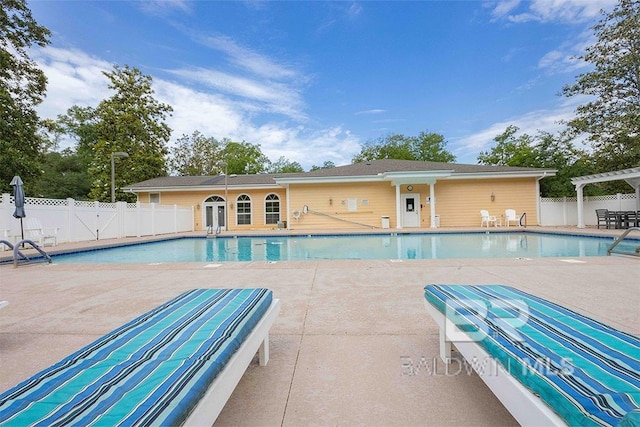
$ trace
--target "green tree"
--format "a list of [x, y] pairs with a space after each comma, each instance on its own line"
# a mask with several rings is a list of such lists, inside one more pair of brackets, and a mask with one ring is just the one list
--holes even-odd
[[[152, 78], [143, 74], [136, 68], [114, 66], [113, 72], [104, 72], [110, 81], [109, 88], [116, 92], [113, 96], [101, 102], [96, 109], [95, 135], [96, 139], [92, 150], [93, 154], [90, 172], [93, 181], [90, 195], [92, 199], [104, 201], [110, 200], [111, 171], [111, 155], [115, 152], [127, 152], [130, 158], [118, 160], [118, 172], [116, 176], [116, 188], [167, 174], [165, 157], [168, 153], [166, 146], [170, 138], [171, 130], [164, 120], [172, 111], [172, 107], [161, 103], [153, 97]], [[136, 197], [119, 192], [117, 199], [133, 201]]]
[[88, 195], [91, 188], [86, 166], [84, 159], [72, 150], [68, 148], [60, 152], [53, 151], [46, 154], [44, 162], [42, 165], [43, 173], [35, 182], [33, 188], [34, 196], [38, 197], [64, 199], [69, 197], [78, 200], [88, 200]]
[[563, 88], [563, 94], [568, 97], [579, 95], [587, 95], [591, 100], [577, 108], [575, 118], [567, 123], [573, 135], [585, 134], [593, 149], [593, 156], [599, 172], [602, 172], [640, 166], [640, 0], [621, 0], [611, 13], [605, 14], [602, 20], [593, 27], [597, 40], [594, 45], [588, 47], [581, 59], [593, 65], [593, 69], [578, 76], [576, 82]]
[[222, 158], [227, 164], [227, 174], [254, 174], [266, 172], [269, 160], [262, 152], [259, 145], [254, 145], [244, 141], [240, 143], [228, 141], [224, 146], [221, 153]]
[[[496, 144], [491, 150], [481, 152], [478, 157], [478, 162], [482, 164], [518, 167], [531, 167], [557, 170], [555, 176], [546, 177], [540, 181], [540, 187], [541, 195], [545, 197], [554, 197], [575, 196], [575, 186], [571, 183], [570, 179], [577, 176], [587, 175], [593, 173], [593, 164], [585, 151], [576, 149], [572, 143], [569, 135], [562, 133], [557, 136], [547, 132], [539, 132], [534, 136], [525, 134], [515, 137], [519, 129], [515, 126], [511, 125], [501, 134], [495, 137]], [[585, 189], [585, 195], [600, 194], [597, 187]]]
[[478, 163], [490, 165], [531, 167], [536, 167], [537, 163], [532, 143], [532, 139], [529, 135], [525, 134], [518, 137], [515, 136], [519, 129], [518, 127], [511, 125], [502, 133], [494, 138], [496, 145], [489, 151], [481, 151], [478, 156]]
[[417, 137], [411, 138], [411, 143], [412, 151], [416, 156], [415, 160], [449, 163], [455, 162], [456, 158], [453, 154], [446, 150], [446, 142], [443, 135], [435, 133], [420, 132], [420, 133]]
[[305, 172], [301, 165], [297, 162], [288, 160], [283, 155], [279, 159], [274, 162], [271, 162], [268, 167], [268, 173], [290, 173]]
[[399, 134], [392, 134], [382, 137], [375, 141], [367, 143], [362, 147], [360, 152], [353, 157], [352, 162], [357, 163], [371, 160], [388, 159], [413, 160], [443, 162], [455, 162], [455, 156], [446, 150], [446, 143], [442, 135], [434, 133], [421, 132], [417, 137], [409, 137]]
[[11, 189], [9, 183], [14, 175], [20, 175], [25, 183], [25, 188], [29, 190], [33, 181], [41, 172], [40, 165], [43, 153], [44, 141], [37, 133], [39, 120], [35, 108], [43, 99], [46, 89], [46, 77], [29, 56], [27, 51], [34, 45], [43, 47], [49, 44], [50, 31], [36, 22], [26, 4], [26, 0], [0, 0], [0, 191], [8, 193]]
[[176, 141], [176, 145], [170, 150], [171, 154], [168, 162], [171, 173], [176, 175], [187, 176], [212, 175], [224, 172], [225, 168], [221, 164], [222, 155], [221, 157], [222, 143], [212, 137], [207, 138], [198, 131], [194, 131], [191, 136], [184, 135]]
[[310, 169], [310, 171], [316, 171], [314, 170], [325, 169], [334, 168], [335, 166], [335, 164], [331, 161], [325, 161], [322, 166], [313, 165]]
[[94, 147], [99, 139], [97, 132], [98, 115], [95, 109], [90, 107], [73, 106], [67, 110], [66, 115], [59, 115], [55, 125], [60, 132], [76, 141], [76, 152], [86, 163], [88, 167], [93, 157]]

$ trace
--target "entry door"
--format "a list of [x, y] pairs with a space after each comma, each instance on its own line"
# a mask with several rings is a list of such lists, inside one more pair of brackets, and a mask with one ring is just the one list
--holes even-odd
[[401, 196], [402, 210], [403, 219], [402, 226], [405, 227], [420, 227], [420, 204], [419, 195], [415, 194], [404, 194]]
[[224, 203], [216, 202], [211, 203], [206, 203], [204, 207], [205, 211], [205, 229], [211, 227], [214, 231], [220, 226], [224, 230], [226, 230], [225, 224]]

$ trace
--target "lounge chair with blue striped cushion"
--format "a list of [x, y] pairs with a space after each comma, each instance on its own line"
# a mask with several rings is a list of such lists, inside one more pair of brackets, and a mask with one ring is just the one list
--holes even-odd
[[474, 286], [452, 285], [430, 285], [425, 287], [425, 306], [440, 328], [440, 356], [449, 364], [452, 359], [452, 343], [464, 358], [460, 363], [471, 365], [487, 385], [521, 425], [640, 425], [640, 339], [553, 303], [513, 288], [499, 285]]
[[271, 290], [258, 289], [198, 289], [186, 292], [111, 332], [54, 365], [0, 395], [0, 424], [9, 425], [212, 425], [257, 351], [262, 366], [268, 362], [268, 333], [279, 311], [279, 300], [273, 299]]

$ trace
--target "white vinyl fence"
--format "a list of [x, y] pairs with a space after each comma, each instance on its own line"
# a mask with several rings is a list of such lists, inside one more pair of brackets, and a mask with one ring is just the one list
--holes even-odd
[[[540, 198], [540, 225], [545, 226], [577, 226], [578, 221], [577, 214], [577, 197], [566, 198]], [[607, 209], [613, 211], [634, 211], [639, 210], [635, 194], [615, 194], [617, 195], [595, 196], [588, 196], [584, 198], [583, 215], [586, 226], [592, 226], [597, 225], [596, 209]]]
[[[185, 207], [123, 202], [109, 203], [77, 201], [73, 199], [48, 199], [27, 197], [25, 201], [25, 211], [28, 218], [36, 218], [45, 227], [59, 227], [57, 237], [58, 243], [156, 235], [192, 231], [194, 230], [194, 214], [193, 207]], [[9, 194], [2, 194], [0, 205], [0, 237], [12, 241], [18, 239], [21, 233], [20, 220], [13, 217], [15, 208], [13, 196]]]

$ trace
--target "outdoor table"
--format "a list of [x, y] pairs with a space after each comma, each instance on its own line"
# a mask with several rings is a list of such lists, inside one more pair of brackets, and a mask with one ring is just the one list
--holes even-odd
[[639, 225], [640, 216], [638, 211], [609, 211], [610, 218], [614, 223], [615, 229], [625, 229]]

